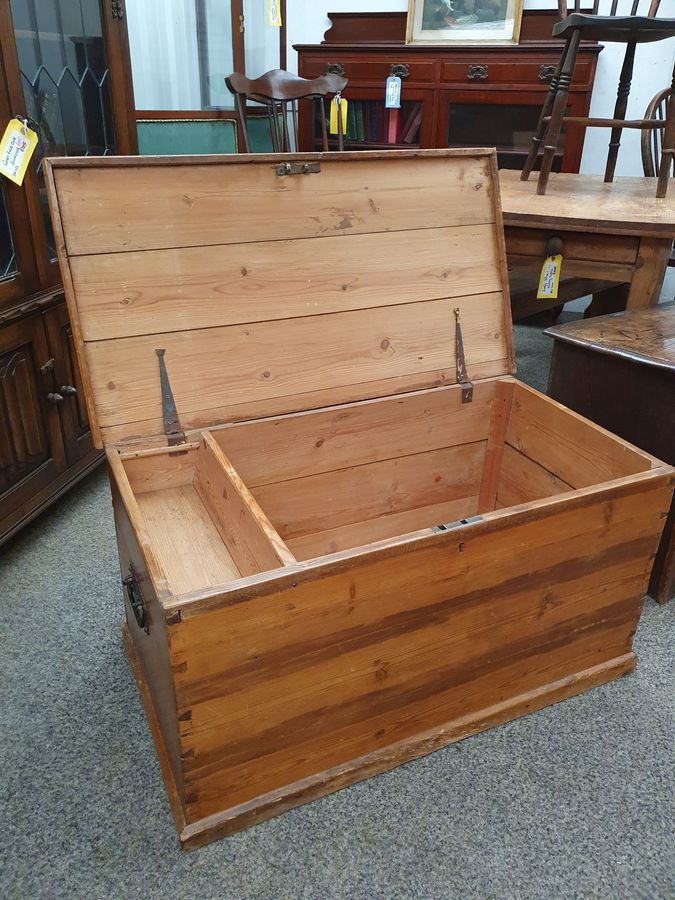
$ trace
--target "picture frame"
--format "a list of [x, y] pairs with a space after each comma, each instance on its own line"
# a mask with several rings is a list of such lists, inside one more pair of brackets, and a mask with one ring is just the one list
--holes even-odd
[[447, 45], [505, 45], [518, 43], [523, 12], [523, 0], [408, 0], [406, 44]]

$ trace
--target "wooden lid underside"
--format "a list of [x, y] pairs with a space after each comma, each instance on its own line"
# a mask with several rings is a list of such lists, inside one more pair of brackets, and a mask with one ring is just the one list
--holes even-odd
[[192, 429], [456, 382], [454, 307], [459, 307], [469, 377], [475, 379], [513, 372], [512, 339], [494, 154], [480, 151], [301, 154], [301, 160], [320, 160], [320, 173], [278, 176], [279, 157], [236, 157], [63, 159], [51, 161], [48, 176], [51, 205], [71, 318], [88, 385], [88, 399], [98, 445], [163, 434], [163, 424], [157, 349], [162, 349], [182, 429]]

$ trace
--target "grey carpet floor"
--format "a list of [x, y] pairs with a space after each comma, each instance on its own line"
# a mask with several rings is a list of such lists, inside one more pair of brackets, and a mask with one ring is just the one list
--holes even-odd
[[[105, 476], [98, 471], [16, 538], [0, 558], [1, 646], [0, 661], [1, 693], [2, 838], [0, 842], [2, 897], [17, 898], [485, 898], [669, 898], [675, 896], [673, 672], [672, 655], [675, 609], [648, 602], [636, 637], [639, 669], [628, 677], [457, 744], [190, 854], [178, 850], [155, 754], [120, 638], [121, 603], [111, 510]], [[550, 347], [538, 324], [517, 327], [520, 377], [537, 387], [545, 387]]]

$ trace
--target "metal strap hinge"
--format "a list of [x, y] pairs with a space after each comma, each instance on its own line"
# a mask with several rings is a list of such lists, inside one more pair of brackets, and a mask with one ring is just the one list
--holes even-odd
[[468, 403], [472, 402], [473, 396], [473, 385], [468, 375], [467, 371], [460, 320], [460, 309], [455, 307], [454, 312], [456, 324], [455, 335], [456, 365], [456, 371], [457, 383], [462, 386], [461, 395], [462, 403]]
[[185, 434], [181, 427], [164, 359], [165, 349], [156, 349], [155, 352], [158, 357], [162, 403], [162, 412], [164, 429], [169, 445], [172, 446], [186, 442]]
[[432, 531], [436, 533], [440, 533], [456, 529], [457, 528], [475, 523], [483, 520], [483, 516], [478, 515], [444, 524], [440, 524], [432, 527]]

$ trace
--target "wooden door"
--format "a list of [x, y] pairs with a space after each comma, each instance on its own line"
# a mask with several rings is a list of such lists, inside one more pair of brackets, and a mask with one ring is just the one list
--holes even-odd
[[34, 314], [9, 324], [0, 331], [0, 503], [2, 510], [0, 521], [0, 533], [4, 530], [3, 525], [7, 519], [21, 515], [21, 508], [30, 503], [32, 497], [51, 483], [66, 468], [66, 458], [61, 433], [58, 406], [50, 396], [54, 393], [54, 365], [48, 349], [42, 318], [39, 314]]
[[53, 376], [57, 394], [64, 399], [58, 401], [63, 442], [68, 465], [72, 466], [92, 450], [93, 444], [87, 413], [84, 390], [75, 352], [71, 326], [64, 302], [45, 312], [44, 317], [49, 353], [54, 360]]

